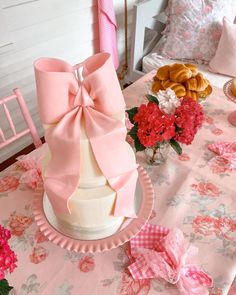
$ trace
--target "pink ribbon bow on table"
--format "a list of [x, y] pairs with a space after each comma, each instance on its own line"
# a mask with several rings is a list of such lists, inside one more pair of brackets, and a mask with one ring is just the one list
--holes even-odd
[[36, 159], [29, 156], [21, 156], [15, 159], [17, 159], [18, 160], [17, 165], [24, 171], [21, 176], [19, 180], [19, 182], [25, 184], [29, 187], [33, 189], [36, 189], [37, 186], [40, 181], [42, 180], [41, 175], [40, 163], [40, 159]]
[[213, 158], [213, 161], [217, 161], [217, 162], [222, 164], [226, 166], [229, 170], [236, 169], [236, 142], [216, 142], [218, 143], [209, 144], [208, 147], [209, 150], [217, 154], [217, 156]]
[[143, 279], [160, 278], [171, 284], [176, 284], [179, 290], [181, 295], [204, 295], [209, 294], [208, 288], [212, 286], [212, 278], [207, 274], [190, 262], [190, 258], [198, 253], [197, 248], [187, 243], [184, 239], [183, 233], [180, 229], [176, 228], [172, 230], [156, 225], [147, 224], [141, 232], [137, 236], [130, 240], [130, 248], [132, 260], [134, 261], [128, 268], [131, 274], [134, 279]]
[[[45, 137], [50, 149], [52, 157], [45, 171], [44, 188], [56, 212], [69, 213], [68, 200], [78, 186], [80, 171], [80, 125], [84, 122], [85, 130], [98, 165], [110, 185], [116, 193], [116, 199], [114, 215], [121, 216], [134, 217], [133, 204], [134, 192], [138, 174], [136, 162], [131, 156], [128, 149], [128, 144], [125, 140], [127, 131], [124, 125], [120, 120], [110, 117], [125, 109], [124, 99], [117, 78], [116, 73], [109, 54], [105, 53], [100, 53], [89, 58], [82, 63], [74, 67], [62, 60], [49, 58], [42, 58], [35, 62], [35, 70], [39, 110], [42, 122], [46, 124], [55, 124], [45, 131]], [[83, 69], [83, 81], [76, 79], [75, 70]]]
[[100, 51], [103, 52], [107, 52], [111, 54], [115, 68], [117, 69], [119, 65], [118, 51], [117, 48], [116, 33], [117, 27], [115, 14], [114, 10], [113, 1], [111, 0], [98, 0], [98, 11], [99, 29], [99, 33]]

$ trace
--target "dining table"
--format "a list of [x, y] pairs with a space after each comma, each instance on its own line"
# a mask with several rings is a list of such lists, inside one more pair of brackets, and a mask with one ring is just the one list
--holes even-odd
[[[213, 283], [209, 291], [209, 295], [236, 295], [236, 169], [231, 167], [227, 161], [216, 161], [217, 155], [207, 147], [212, 143], [236, 141], [236, 128], [228, 122], [227, 116], [235, 107], [234, 103], [227, 98], [222, 89], [213, 87], [213, 92], [201, 104], [204, 114], [204, 121], [191, 144], [182, 146], [183, 153], [179, 155], [170, 148], [166, 162], [161, 165], [154, 166], [147, 163], [143, 152], [136, 152], [137, 163], [145, 169], [151, 180], [155, 195], [154, 206], [148, 223], [172, 229], [177, 228], [182, 231], [187, 242], [198, 249], [196, 264], [212, 277]], [[9, 229], [12, 236], [9, 242], [17, 257], [17, 266], [13, 273], [7, 275], [8, 283], [14, 287], [14, 294], [24, 295], [31, 294], [54, 295], [157, 295], [181, 295], [177, 286], [159, 278], [134, 280], [128, 268], [131, 263], [128, 253], [130, 242], [108, 251], [96, 253], [81, 253], [62, 248], [48, 240], [46, 236], [40, 231], [34, 219], [33, 203], [40, 175], [37, 162], [48, 150], [47, 143], [25, 156], [31, 165], [22, 165], [20, 160], [16, 162], [0, 173], [0, 224]], [[151, 71], [122, 91], [128, 109], [148, 102], [146, 95], [155, 72]], [[29, 175], [33, 175], [32, 181], [28, 181]]]

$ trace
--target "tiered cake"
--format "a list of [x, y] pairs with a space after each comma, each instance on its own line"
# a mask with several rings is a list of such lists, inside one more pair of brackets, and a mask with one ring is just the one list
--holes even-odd
[[134, 153], [129, 145], [125, 140], [126, 134], [125, 121], [125, 104], [112, 62], [109, 54], [102, 53], [91, 57], [80, 64], [73, 67], [61, 60], [48, 58], [39, 59], [35, 64], [35, 70], [39, 111], [45, 130], [45, 137], [49, 147], [49, 151], [43, 162], [43, 174], [45, 191], [44, 200], [44, 207], [56, 222], [56, 227], [65, 234], [74, 238], [89, 240], [103, 238], [113, 234], [119, 229], [125, 217], [134, 217], [134, 196], [137, 178], [137, 171]]

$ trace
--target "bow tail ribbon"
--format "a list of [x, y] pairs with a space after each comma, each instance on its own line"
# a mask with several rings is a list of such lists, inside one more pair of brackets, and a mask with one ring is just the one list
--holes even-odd
[[68, 203], [69, 199], [76, 189], [79, 182], [80, 164], [80, 130], [82, 115], [85, 121], [85, 127], [87, 135], [90, 141], [95, 158], [102, 172], [109, 183], [116, 193], [116, 201], [114, 215], [119, 216], [134, 217], [134, 191], [137, 178], [136, 164], [131, 154], [128, 153], [128, 143], [125, 142], [126, 130], [124, 125], [118, 120], [113, 119], [95, 110], [89, 106], [85, 107], [78, 106], [66, 114], [64, 116], [57, 125], [50, 128], [46, 131], [46, 140], [50, 148], [52, 156], [45, 173], [45, 189], [53, 205], [56, 212], [61, 213], [71, 212]]
[[134, 199], [137, 177], [138, 177], [137, 166], [133, 157], [133, 153], [129, 153], [130, 145], [125, 141], [126, 135], [126, 129], [124, 125], [121, 121], [108, 117], [92, 108], [85, 108], [84, 111], [85, 124], [86, 132], [89, 138], [95, 158], [101, 170], [108, 181], [109, 184], [116, 193], [116, 200], [113, 215], [118, 216], [135, 217], [134, 208]]
[[45, 173], [44, 187], [50, 200], [53, 205], [54, 209], [57, 213], [63, 213], [70, 212], [69, 203], [68, 205], [69, 198], [73, 193], [77, 187], [79, 181], [80, 167], [79, 163], [80, 161], [80, 128], [79, 128], [82, 115], [82, 108], [77, 107], [65, 115], [56, 125], [51, 127], [46, 130], [45, 137], [51, 152], [51, 158], [46, 168]]

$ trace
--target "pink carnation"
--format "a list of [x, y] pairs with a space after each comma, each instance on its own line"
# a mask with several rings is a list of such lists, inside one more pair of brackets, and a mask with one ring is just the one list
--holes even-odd
[[8, 244], [8, 240], [11, 238], [11, 234], [9, 230], [6, 229], [0, 225], [0, 280], [4, 279], [5, 278], [5, 274], [8, 270], [11, 273], [15, 269], [17, 260], [17, 258], [14, 252], [13, 252]]
[[201, 126], [204, 119], [203, 111], [201, 105], [190, 97], [184, 97], [182, 100], [181, 104], [176, 110], [175, 114], [176, 120], [176, 124], [181, 130], [176, 135], [174, 139], [182, 143], [187, 144], [191, 144], [193, 140], [196, 133]]

